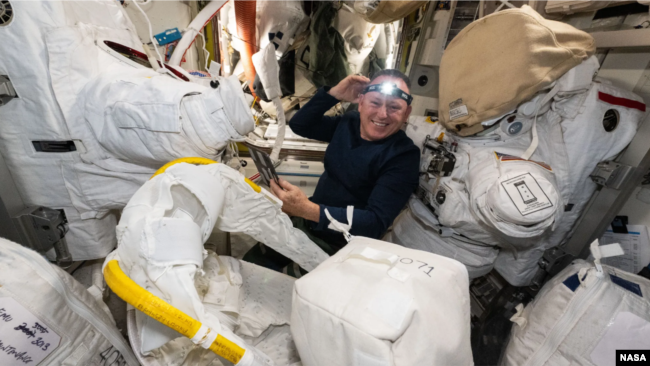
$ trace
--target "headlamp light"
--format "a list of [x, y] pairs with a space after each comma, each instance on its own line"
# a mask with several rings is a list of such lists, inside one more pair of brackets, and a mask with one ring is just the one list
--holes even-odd
[[363, 91], [362, 94], [365, 94], [369, 92], [378, 92], [385, 95], [394, 96], [402, 99], [407, 102], [407, 105], [410, 105], [413, 99], [413, 97], [407, 93], [397, 87], [395, 83], [383, 82], [385, 83], [368, 85]]

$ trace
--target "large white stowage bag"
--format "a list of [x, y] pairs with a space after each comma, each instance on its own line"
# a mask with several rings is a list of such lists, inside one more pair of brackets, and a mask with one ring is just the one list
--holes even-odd
[[514, 323], [510, 341], [502, 359], [502, 365], [516, 366], [567, 365], [612, 366], [616, 365], [616, 350], [635, 349], [650, 349], [650, 281], [639, 276], [603, 265], [602, 277], [593, 264], [580, 260], [567, 267], [544, 286], [533, 302], [513, 317]]
[[114, 324], [110, 315], [106, 313], [86, 289], [63, 270], [51, 264], [36, 252], [4, 239], [0, 238], [0, 365], [6, 366], [23, 365], [56, 365], [73, 366], [106, 365], [135, 366], [139, 365], [130, 348]]
[[290, 327], [304, 366], [358, 365], [379, 366], [434, 365], [469, 365], [473, 364], [470, 343], [470, 317], [467, 269], [455, 260], [433, 254], [363, 237], [353, 237], [349, 244], [310, 273], [295, 282]]

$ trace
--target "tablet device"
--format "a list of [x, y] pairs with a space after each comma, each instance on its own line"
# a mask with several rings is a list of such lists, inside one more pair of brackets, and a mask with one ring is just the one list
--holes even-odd
[[257, 168], [262, 180], [264, 184], [270, 187], [270, 181], [274, 180], [278, 186], [280, 186], [279, 179], [274, 167], [273, 163], [270, 157], [266, 152], [253, 148], [249, 146], [249, 150], [252, 158]]

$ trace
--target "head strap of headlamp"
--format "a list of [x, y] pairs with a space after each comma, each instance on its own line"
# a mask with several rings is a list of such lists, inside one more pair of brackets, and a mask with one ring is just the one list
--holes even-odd
[[362, 92], [363, 95], [369, 92], [378, 92], [385, 95], [391, 95], [402, 99], [407, 102], [407, 105], [410, 105], [413, 99], [411, 95], [398, 88], [394, 83], [384, 83], [380, 84], [376, 84], [368, 85]]

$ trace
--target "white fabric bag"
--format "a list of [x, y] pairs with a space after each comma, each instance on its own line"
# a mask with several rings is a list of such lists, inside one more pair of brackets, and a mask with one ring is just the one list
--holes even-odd
[[363, 237], [352, 237], [351, 241], [335, 255], [311, 272], [295, 282], [290, 327], [304, 366], [355, 365], [391, 366], [396, 365], [473, 365], [470, 343], [469, 283], [465, 267], [457, 261], [433, 254]]
[[106, 313], [90, 292], [63, 270], [51, 264], [36, 252], [0, 237], [0, 277], [3, 281], [0, 290], [0, 362], [3, 366], [24, 365], [34, 365], [95, 366], [112, 364], [116, 365], [135, 366], [139, 365], [130, 348], [114, 323], [110, 314]]
[[515, 366], [567, 365], [594, 366], [616, 366], [616, 349], [648, 349], [650, 332], [650, 280], [604, 265], [602, 274], [592, 263], [579, 260], [569, 266], [544, 285], [534, 300], [511, 319], [514, 323], [510, 340], [502, 360], [502, 365]]

